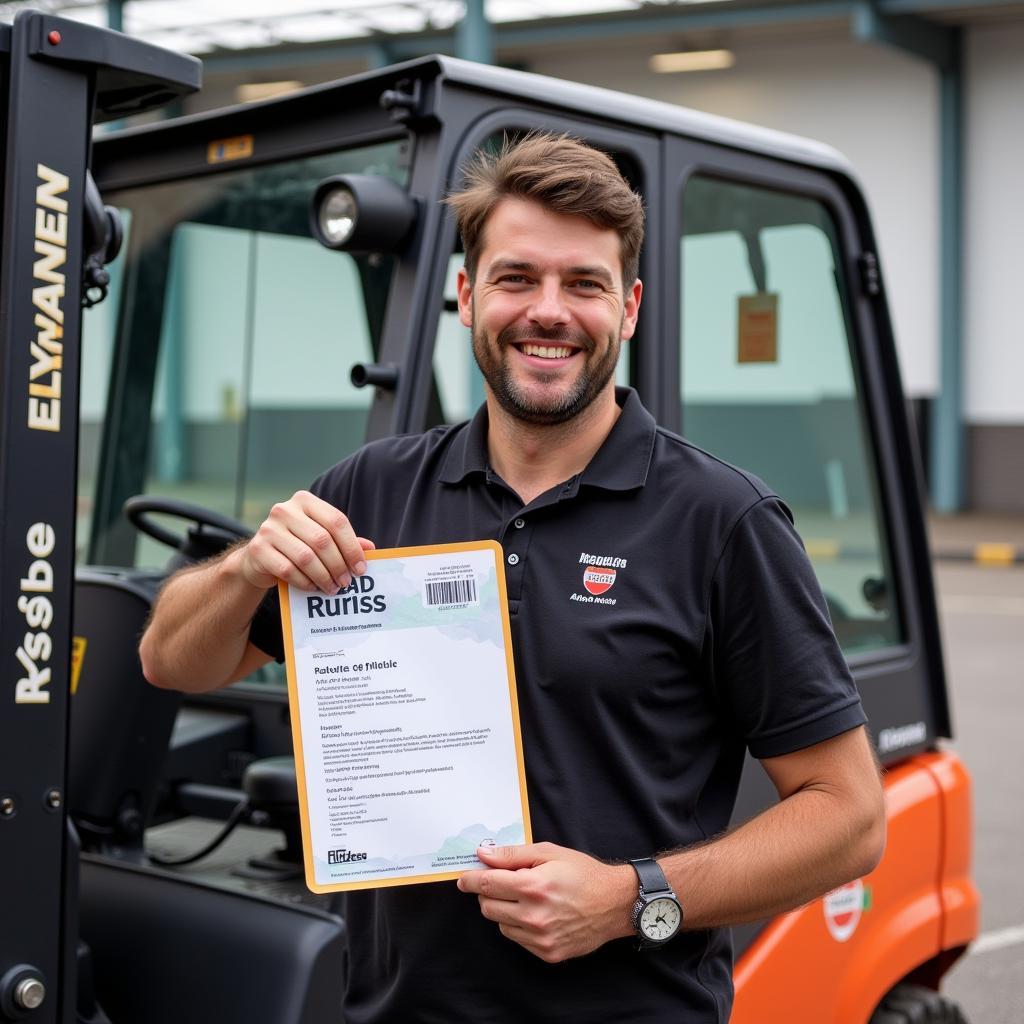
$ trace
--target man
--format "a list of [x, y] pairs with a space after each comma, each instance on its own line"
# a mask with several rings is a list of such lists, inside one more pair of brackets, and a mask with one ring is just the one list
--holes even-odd
[[[606, 156], [565, 137], [534, 135], [490, 158], [478, 157], [464, 190], [451, 198], [467, 252], [458, 283], [460, 313], [487, 384], [486, 404], [469, 424], [373, 443], [273, 510], [252, 540], [210, 564], [181, 573], [166, 586], [140, 649], [147, 678], [156, 685], [197, 690], [221, 686], [282, 653], [276, 610], [264, 597], [278, 581], [334, 593], [365, 571], [365, 549], [496, 537], [504, 547], [534, 845], [480, 850], [483, 869], [448, 883], [349, 894], [345, 912], [352, 936], [346, 1013], [348, 1021], [725, 1021], [731, 1006], [731, 957], [725, 924], [761, 919], [800, 904], [874, 868], [885, 841], [881, 791], [859, 700], [830, 628], [822, 597], [785, 508], [763, 483], [657, 428], [632, 391], [615, 391], [613, 375], [621, 344], [633, 335], [643, 291], [636, 272], [644, 222], [641, 203]], [[726, 833], [746, 747], [761, 759], [782, 800], [746, 825]]]

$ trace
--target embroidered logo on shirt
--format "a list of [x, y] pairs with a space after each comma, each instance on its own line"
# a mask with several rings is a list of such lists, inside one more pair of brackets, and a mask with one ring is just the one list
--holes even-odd
[[587, 591], [596, 596], [604, 593], [614, 585], [616, 577], [616, 570], [612, 568], [604, 568], [590, 565], [585, 571], [583, 577], [583, 584]]
[[580, 552], [579, 563], [586, 566], [583, 573], [582, 581], [587, 594], [577, 592], [570, 595], [570, 600], [585, 603], [616, 604], [616, 598], [602, 597], [615, 583], [618, 569], [624, 569], [627, 565], [627, 559], [618, 556], [596, 555], [586, 552]]

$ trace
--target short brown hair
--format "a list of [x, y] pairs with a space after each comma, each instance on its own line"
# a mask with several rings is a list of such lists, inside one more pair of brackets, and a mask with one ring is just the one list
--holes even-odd
[[465, 265], [471, 281], [475, 278], [485, 223], [495, 206], [504, 198], [513, 197], [535, 201], [552, 212], [583, 217], [600, 228], [615, 230], [619, 234], [624, 288], [629, 287], [638, 277], [639, 255], [644, 233], [644, 211], [641, 197], [633, 192], [609, 156], [566, 134], [533, 132], [517, 140], [506, 137], [499, 152], [479, 151], [465, 171], [466, 186], [445, 200], [454, 211], [465, 250]]

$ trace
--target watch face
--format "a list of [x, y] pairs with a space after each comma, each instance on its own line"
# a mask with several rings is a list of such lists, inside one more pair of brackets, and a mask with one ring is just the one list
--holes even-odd
[[675, 900], [665, 897], [661, 897], [653, 900], [645, 906], [640, 915], [639, 922], [639, 929], [646, 939], [656, 942], [662, 942], [672, 937], [680, 927], [681, 921], [681, 914], [679, 905]]

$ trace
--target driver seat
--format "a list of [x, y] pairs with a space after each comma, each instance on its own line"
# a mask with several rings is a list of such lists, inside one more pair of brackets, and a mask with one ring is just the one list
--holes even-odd
[[144, 678], [138, 652], [138, 643], [163, 576], [143, 571], [82, 567], [76, 571], [73, 624], [74, 650], [72, 674], [69, 755], [69, 807], [86, 850], [108, 850], [112, 847], [137, 847], [141, 857], [143, 830], [152, 815], [165, 758], [182, 694], [151, 687]]
[[[76, 571], [73, 622], [74, 648], [69, 756], [69, 805], [85, 850], [100, 851], [126, 847], [141, 859], [143, 833], [152, 816], [182, 694], [153, 687], [144, 678], [137, 648], [161, 583], [172, 572], [223, 551], [235, 541], [251, 534], [246, 526], [220, 514], [173, 499], [139, 495], [126, 501], [123, 513], [136, 528], [175, 550], [164, 572], [83, 566]], [[153, 513], [190, 521], [193, 525], [181, 536], [151, 519]]]

